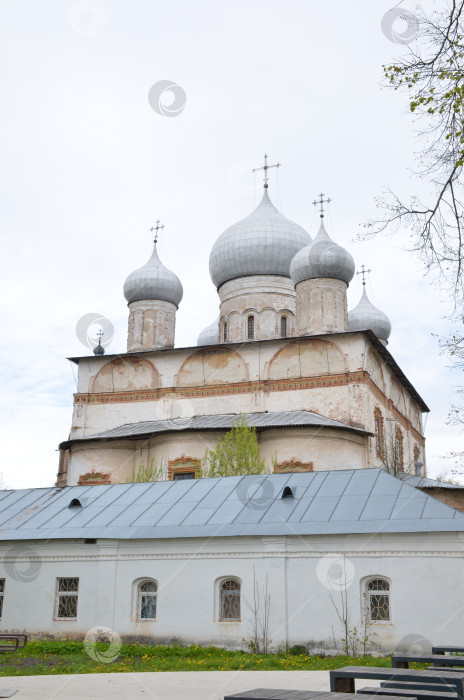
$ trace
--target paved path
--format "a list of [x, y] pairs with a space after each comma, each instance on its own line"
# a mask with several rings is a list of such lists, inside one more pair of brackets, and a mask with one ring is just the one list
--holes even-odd
[[236, 691], [243, 691], [259, 687], [318, 690], [330, 691], [329, 673], [325, 671], [227, 671], [222, 672], [182, 672], [91, 674], [52, 676], [0, 677], [0, 688], [18, 688], [18, 693], [13, 696], [13, 700], [84, 700], [91, 699], [132, 700], [138, 698], [161, 700], [223, 700], [224, 695]]

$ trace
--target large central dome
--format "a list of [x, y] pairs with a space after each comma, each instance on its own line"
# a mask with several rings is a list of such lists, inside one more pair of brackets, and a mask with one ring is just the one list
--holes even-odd
[[211, 279], [217, 288], [227, 281], [240, 277], [254, 275], [279, 275], [289, 277], [291, 260], [297, 252], [311, 242], [310, 236], [303, 228], [280, 213], [272, 203], [265, 188], [261, 204], [247, 217], [226, 229], [217, 240], [212, 249], [209, 262]]

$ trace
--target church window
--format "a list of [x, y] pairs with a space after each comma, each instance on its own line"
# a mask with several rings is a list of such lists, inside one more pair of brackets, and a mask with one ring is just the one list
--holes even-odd
[[384, 441], [383, 430], [383, 417], [381, 412], [377, 407], [374, 412], [375, 432], [376, 450], [377, 456], [382, 456], [383, 452], [383, 445]]
[[225, 322], [223, 326], [223, 341], [224, 343], [227, 342], [227, 323]]
[[395, 435], [394, 450], [394, 465], [396, 470], [403, 471], [404, 467], [403, 460], [403, 436], [401, 430], [397, 427]]
[[233, 579], [229, 579], [222, 582], [220, 588], [220, 619], [224, 621], [238, 621], [241, 619], [240, 600], [240, 589], [241, 587], [239, 581]]
[[5, 586], [5, 579], [0, 579], [0, 619], [1, 619], [3, 611], [3, 605]]
[[173, 480], [177, 480], [194, 479], [196, 478], [196, 474], [192, 471], [193, 472], [182, 472], [174, 473], [173, 476]]
[[370, 622], [389, 622], [391, 618], [390, 615], [390, 585], [388, 581], [382, 578], [377, 578], [367, 581], [367, 613]]
[[137, 620], [152, 620], [156, 619], [157, 587], [156, 581], [152, 580], [146, 580], [139, 583], [138, 587], [137, 606]]
[[247, 320], [247, 336], [249, 340], [250, 340], [254, 339], [255, 335], [255, 321], [254, 316], [249, 316]]
[[286, 316], [282, 316], [280, 320], [280, 334], [282, 338], [287, 337], [287, 318]]
[[57, 578], [57, 585], [56, 612], [56, 618], [63, 619], [77, 619], [77, 613], [79, 580], [80, 578]]

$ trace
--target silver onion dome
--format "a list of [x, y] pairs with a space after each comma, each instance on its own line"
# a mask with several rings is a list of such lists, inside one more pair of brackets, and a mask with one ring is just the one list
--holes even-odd
[[245, 276], [256, 275], [279, 275], [289, 277], [290, 262], [296, 253], [311, 241], [309, 234], [303, 228], [280, 213], [272, 203], [265, 188], [262, 200], [258, 206], [249, 216], [226, 229], [216, 241], [211, 251], [209, 263], [211, 279], [218, 289], [226, 281]]
[[197, 341], [197, 346], [211, 345], [215, 345], [219, 343], [219, 316], [215, 321], [205, 328], [203, 330], [199, 335]]
[[155, 243], [151, 257], [145, 265], [131, 273], [127, 278], [124, 284], [124, 296], [129, 304], [136, 301], [143, 300], [158, 300], [170, 302], [178, 306], [183, 296], [183, 287], [178, 277], [170, 270], [163, 265], [158, 257], [156, 243]]
[[302, 281], [317, 278], [326, 278], [339, 279], [349, 284], [353, 277], [355, 270], [354, 260], [348, 251], [334, 242], [327, 233], [322, 222], [319, 231], [312, 243], [296, 253], [291, 263], [290, 274], [294, 285]]
[[378, 338], [384, 340], [388, 340], [391, 332], [391, 323], [387, 315], [375, 307], [370, 301], [364, 287], [362, 296], [360, 301], [354, 309], [348, 312], [348, 330], [352, 331], [364, 330], [371, 329]]

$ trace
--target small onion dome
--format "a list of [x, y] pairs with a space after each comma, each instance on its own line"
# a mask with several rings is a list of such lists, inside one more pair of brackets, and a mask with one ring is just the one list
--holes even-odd
[[355, 268], [354, 260], [348, 251], [334, 242], [327, 233], [321, 220], [321, 225], [318, 234], [312, 243], [299, 251], [292, 260], [290, 268], [290, 274], [294, 285], [302, 281], [317, 278], [329, 278], [342, 280], [348, 285], [354, 276]]
[[103, 346], [101, 344], [101, 339], [99, 339], [99, 343], [98, 344], [93, 350], [94, 355], [98, 356], [103, 355], [105, 354], [105, 350]]
[[296, 253], [311, 241], [309, 234], [303, 228], [280, 213], [272, 203], [265, 188], [262, 200], [256, 209], [247, 217], [231, 226], [222, 233], [213, 246], [209, 262], [211, 279], [217, 288], [227, 281], [244, 276], [257, 275], [277, 275], [289, 277], [290, 262]]
[[178, 277], [161, 263], [157, 253], [156, 243], [155, 243], [152, 255], [145, 265], [131, 273], [127, 278], [124, 284], [124, 296], [129, 304], [136, 301], [143, 300], [157, 300], [170, 302], [178, 306], [183, 296], [183, 290], [182, 285]]
[[361, 299], [357, 306], [352, 310], [348, 312], [348, 330], [353, 331], [364, 330], [368, 329], [372, 330], [379, 339], [388, 340], [391, 332], [391, 322], [385, 313], [374, 307], [367, 296], [365, 288], [364, 287]]
[[205, 328], [203, 330], [199, 335], [197, 341], [197, 346], [211, 345], [215, 345], [219, 343], [219, 316], [215, 321]]

